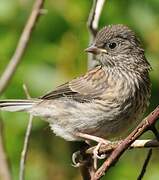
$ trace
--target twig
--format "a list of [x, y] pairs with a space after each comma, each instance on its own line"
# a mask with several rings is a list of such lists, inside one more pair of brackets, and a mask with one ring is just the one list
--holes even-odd
[[23, 148], [21, 155], [20, 164], [19, 176], [19, 180], [23, 180], [24, 178], [25, 165], [27, 153], [28, 151], [29, 140], [32, 127], [33, 116], [31, 114], [29, 117], [29, 120], [26, 132], [25, 137]]
[[32, 33], [38, 19], [41, 13], [41, 10], [43, 6], [44, 2], [44, 0], [36, 0], [33, 6], [33, 8], [29, 18], [25, 26], [20, 38], [16, 49], [10, 61], [2, 75], [0, 79], [0, 94], [2, 94], [9, 83], [12, 77], [16, 70], [18, 65], [22, 59], [23, 54], [24, 56], [24, 52], [25, 52]]
[[153, 133], [158, 141], [159, 141], [159, 133], [155, 126], [156, 125], [152, 125], [150, 128], [150, 129]]
[[31, 97], [28, 89], [26, 85], [27, 84], [23, 84], [23, 89], [27, 98], [27, 99], [31, 99]]
[[[27, 154], [28, 151], [29, 141], [30, 136], [32, 127], [33, 116], [31, 114], [29, 117], [29, 121], [27, 127], [26, 133], [25, 136], [24, 143], [21, 155], [20, 164], [19, 176], [19, 180], [23, 180], [24, 178], [25, 166]], [[28, 99], [30, 99], [31, 98], [28, 90], [25, 84], [24, 83], [23, 88], [25, 93]]]
[[3, 136], [3, 132], [2, 131], [3, 129], [2, 124], [3, 126], [2, 122], [2, 119], [0, 119], [0, 179], [3, 180], [11, 180], [11, 176], [7, 161], [7, 160], [4, 148], [3, 138], [2, 134]]
[[116, 162], [128, 147], [138, 138], [146, 131], [150, 129], [151, 126], [155, 124], [155, 123], [159, 117], [159, 105], [155, 110], [148, 115], [135, 129], [128, 137], [123, 140], [111, 154], [103, 164], [97, 171], [94, 176], [93, 180], [97, 180], [104, 175], [107, 170], [109, 169], [112, 164]]
[[[31, 14], [25, 26], [21, 36], [18, 43], [17, 47], [8, 65], [4, 71], [0, 79], [0, 94], [4, 93], [3, 92], [7, 87], [10, 81], [20, 62], [25, 51], [29, 41], [34, 28], [40, 14], [41, 14], [41, 10], [43, 6], [44, 2], [44, 0], [36, 0], [33, 7]], [[0, 164], [0, 174], [3, 175], [3, 180], [10, 180], [11, 178], [10, 172], [8, 166], [5, 153], [4, 148], [2, 141], [2, 129], [1, 127], [0, 136]], [[2, 121], [0, 121], [0, 124], [2, 128]]]
[[95, 170], [93, 164], [93, 162], [94, 164], [93, 159], [91, 154], [86, 154], [85, 152], [88, 146], [87, 144], [86, 146], [83, 147], [85, 148], [81, 148], [80, 153], [81, 156], [83, 161], [80, 162], [80, 166], [79, 166], [83, 180], [88, 180], [92, 179], [95, 173]]
[[94, 0], [93, 3], [92, 8], [90, 12], [87, 24], [88, 27], [91, 35], [92, 35], [94, 38], [96, 34], [98, 29], [99, 19], [105, 2], [105, 0]]
[[[89, 43], [90, 45], [93, 41], [98, 29], [99, 20], [103, 7], [105, 0], [93, 0], [93, 4], [90, 12], [89, 15], [88, 19], [87, 24], [89, 31]], [[80, 168], [80, 171], [82, 176], [84, 180], [88, 180], [93, 178], [95, 171], [93, 163], [93, 159], [89, 154], [89, 157], [87, 153], [86, 158], [84, 154], [83, 155], [84, 157], [82, 158], [86, 161], [85, 162]], [[92, 54], [88, 53], [88, 69], [95, 66], [96, 65], [96, 61], [91, 61], [94, 59], [95, 59]]]
[[[94, 173], [95, 175], [95, 170], [93, 166], [93, 161], [92, 157], [94, 149], [96, 146], [92, 147], [83, 149], [84, 150], [80, 152], [80, 157], [82, 157], [83, 161], [81, 160], [80, 164], [80, 168], [82, 175], [83, 179], [86, 180], [93, 179]], [[148, 139], [146, 140], [135, 140], [131, 145], [129, 149], [136, 148], [154, 148], [159, 147], [159, 141], [157, 140]], [[104, 154], [109, 155], [122, 141], [122, 140], [120, 141], [116, 141], [108, 143], [110, 144], [100, 146], [99, 150], [98, 151], [99, 155]]]
[[[89, 43], [90, 45], [93, 41], [97, 32], [98, 28], [99, 21], [100, 17], [105, 1], [106, 0], [93, 0], [93, 4], [88, 18], [87, 24], [89, 31]], [[95, 60], [95, 57], [92, 55], [94, 54], [88, 53], [88, 67], [89, 69], [95, 66], [98, 63]], [[94, 61], [92, 61], [93, 59]]]
[[[80, 154], [83, 160], [84, 161], [79, 164], [81, 164], [80, 168], [83, 170], [80, 172], [84, 173], [82, 175], [83, 179], [84, 179], [88, 180], [85, 178], [92, 179], [93, 179], [94, 173], [95, 175], [95, 170], [91, 168], [93, 168], [93, 166], [91, 166], [93, 162], [93, 159], [90, 157], [93, 155], [93, 151], [96, 146], [86, 149]], [[148, 139], [146, 140], [135, 140], [131, 145], [129, 149], [136, 148], [154, 148], [159, 147], [159, 141], [157, 140]], [[104, 154], [109, 154], [123, 141], [116, 141], [112, 142], [108, 143], [110, 144], [104, 145], [104, 144], [98, 149], [99, 155]], [[91, 156], [86, 156], [89, 155]], [[89, 178], [87, 177], [91, 177]], [[88, 159], [89, 158], [91, 159]]]
[[[136, 148], [154, 148], [159, 147], [159, 142], [156, 140], [146, 139], [148, 140], [136, 140], [131, 144], [129, 149]], [[122, 141], [114, 141], [116, 142], [112, 142], [106, 145], [102, 145], [99, 149], [99, 151], [98, 149], [99, 154], [107, 154], [112, 152]], [[93, 151], [96, 146], [92, 147], [86, 150], [85, 153], [88, 154], [93, 154]]]
[[149, 162], [152, 155], [152, 149], [149, 149], [148, 153], [145, 160], [140, 174], [137, 179], [138, 180], [142, 180], [143, 177], [146, 172], [147, 167]]

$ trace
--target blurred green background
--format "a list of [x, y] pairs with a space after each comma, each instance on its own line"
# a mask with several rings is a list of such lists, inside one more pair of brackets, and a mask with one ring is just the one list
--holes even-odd
[[[27, 84], [32, 97], [36, 97], [41, 95], [76, 76], [84, 73], [87, 69], [87, 55], [83, 50], [88, 46], [88, 32], [86, 27], [86, 23], [92, 3], [90, 0], [48, 0], [45, 4], [48, 13], [40, 18], [32, 37], [24, 57], [13, 78], [9, 86], [0, 99], [9, 98], [25, 98], [25, 94], [22, 88], [23, 83]], [[100, 21], [100, 27], [109, 24], [123, 23], [128, 25], [134, 29], [143, 42], [146, 51], [146, 55], [153, 68], [151, 73], [152, 85], [152, 95], [150, 107], [147, 113], [151, 111], [159, 102], [159, 89], [158, 85], [159, 79], [159, 0], [122, 0], [118, 1], [114, 0], [107, 0], [102, 13]], [[47, 123], [46, 123], [35, 117], [33, 124], [26, 167], [26, 180], [76, 180], [81, 179], [78, 170], [71, 166], [71, 154], [79, 148], [78, 143], [73, 143], [67, 142], [60, 138], [53, 135]], [[9, 61], [14, 51], [22, 30], [32, 7], [33, 0], [0, 0], [0, 74], [2, 73]], [[10, 161], [12, 174], [14, 180], [18, 179], [19, 163], [26, 128], [28, 120], [28, 115], [24, 113], [11, 113], [1, 112], [4, 123], [4, 136], [7, 154]], [[136, 149], [125, 153], [120, 160], [107, 174], [103, 179], [133, 180], [137, 178], [147, 152], [147, 149]], [[153, 156], [148, 169], [144, 178], [146, 180], [155, 180], [159, 179], [159, 149], [153, 150]], [[147, 133], [144, 137], [154, 138], [151, 133]]]

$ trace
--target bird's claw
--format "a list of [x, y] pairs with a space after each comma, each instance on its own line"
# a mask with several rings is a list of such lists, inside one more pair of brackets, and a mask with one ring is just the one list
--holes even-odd
[[97, 154], [92, 157], [96, 157], [98, 159], [105, 159], [106, 157], [106, 155], [104, 154], [100, 154], [102, 155], [100, 155]]
[[99, 159], [103, 159], [107, 156], [104, 154], [98, 155], [99, 148], [100, 148], [102, 144], [107, 144], [110, 142], [108, 141], [103, 141], [99, 142], [93, 151], [94, 167], [96, 170], [97, 168], [97, 160]]
[[79, 163], [80, 155], [80, 151], [77, 151], [73, 153], [72, 156], [72, 163], [73, 161], [72, 166], [75, 167], [80, 167], [81, 165], [80, 161]]

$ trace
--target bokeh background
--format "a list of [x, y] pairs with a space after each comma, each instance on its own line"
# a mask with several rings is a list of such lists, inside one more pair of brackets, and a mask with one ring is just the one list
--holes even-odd
[[[30, 93], [33, 98], [41, 95], [61, 84], [83, 73], [87, 70], [87, 56], [84, 50], [88, 44], [88, 33], [86, 25], [87, 18], [92, 4], [92, 0], [47, 0], [45, 4], [48, 13], [40, 18], [32, 37], [24, 57], [13, 78], [9, 86], [0, 99], [9, 98], [25, 98], [25, 94], [22, 88], [23, 83], [26, 83], [29, 88]], [[158, 85], [159, 79], [159, 0], [122, 0], [118, 1], [114, 0], [107, 0], [102, 13], [100, 21], [100, 27], [109, 24], [123, 23], [128, 25], [133, 28], [142, 40], [146, 52], [146, 56], [153, 67], [151, 74], [152, 84], [152, 96], [150, 106], [147, 113], [151, 111], [159, 102], [159, 89]], [[53, 135], [47, 123], [46, 123], [35, 117], [33, 124], [26, 166], [26, 180], [77, 180], [81, 178], [77, 169], [71, 166], [71, 154], [79, 148], [78, 143], [73, 143], [67, 142], [60, 138]], [[32, 7], [33, 0], [0, 0], [0, 74], [2, 73], [9, 61], [14, 51], [22, 30]], [[24, 139], [25, 132], [28, 120], [28, 115], [24, 113], [13, 113], [1, 112], [4, 124], [4, 137], [7, 154], [10, 161], [12, 175], [14, 180], [18, 179], [19, 166], [20, 156]], [[144, 160], [147, 153], [147, 149], [131, 150], [124, 154], [118, 163], [112, 168], [103, 179], [133, 180], [136, 179], [140, 171]], [[157, 180], [159, 177], [159, 149], [153, 150], [153, 156], [145, 176], [144, 180]], [[152, 133], [146, 133], [143, 138], [153, 138]]]

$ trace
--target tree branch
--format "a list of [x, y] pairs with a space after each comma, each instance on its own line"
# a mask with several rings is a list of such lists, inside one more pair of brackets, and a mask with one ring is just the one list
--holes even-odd
[[[129, 149], [138, 148], [155, 148], [159, 147], [159, 142], [156, 140], [146, 139], [148, 140], [136, 140], [130, 145]], [[104, 154], [108, 154], [110, 153], [118, 147], [118, 145], [123, 141], [114, 141], [116, 142], [112, 142], [106, 145], [102, 144], [104, 145], [100, 146], [99, 151], [98, 149], [99, 155]], [[85, 153], [88, 154], [93, 154], [93, 150], [94, 150], [96, 146], [92, 147], [88, 149], [86, 149]]]
[[[19, 176], [19, 180], [23, 180], [24, 179], [25, 167], [26, 160], [29, 144], [29, 140], [31, 132], [32, 126], [33, 117], [31, 114], [29, 117], [29, 121], [27, 127], [25, 136], [24, 143], [21, 155], [20, 163]], [[25, 93], [27, 97], [27, 99], [30, 99], [31, 97], [27, 88], [25, 84], [24, 83], [23, 88]]]
[[129, 148], [132, 143], [138, 138], [146, 131], [150, 129], [152, 125], [154, 125], [157, 120], [159, 117], [159, 105], [155, 110], [148, 115], [135, 129], [131, 134], [120, 143], [110, 155], [99, 169], [98, 169], [93, 178], [93, 180], [97, 180], [103, 176], [111, 166], [113, 163], [117, 162], [117, 161], [120, 157], [125, 151], [125, 150]]
[[41, 13], [41, 10], [43, 6], [44, 2], [44, 0], [36, 0], [33, 6], [33, 8], [29, 18], [25, 26], [20, 38], [16, 49], [10, 61], [2, 75], [0, 79], [0, 94], [2, 94], [6, 88], [16, 70], [19, 64], [22, 59], [22, 55], [23, 56], [25, 51], [26, 51], [27, 46], [31, 37], [31, 35], [38, 19]]
[[2, 119], [0, 119], [0, 179], [3, 180], [11, 180], [11, 176], [10, 171], [9, 169], [7, 160], [4, 148], [3, 138], [2, 134], [3, 136], [3, 128]]
[[152, 155], [152, 149], [149, 149], [148, 153], [145, 160], [140, 174], [137, 179], [138, 180], [142, 180], [143, 177], [146, 171], [147, 167]]
[[98, 30], [98, 26], [100, 17], [105, 1], [106, 0], [94, 0], [93, 3], [92, 8], [89, 15], [87, 25], [89, 29], [90, 33], [94, 38]]
[[[93, 160], [92, 158], [93, 152], [96, 147], [95, 145], [94, 147], [86, 148], [82, 151], [80, 153], [81, 160], [79, 160], [81, 173], [84, 180], [88, 180], [93, 179], [95, 172], [95, 170], [93, 166]], [[146, 140], [136, 140], [130, 145], [129, 149], [140, 148], [158, 148], [159, 146], [159, 141], [157, 140], [148, 139]], [[113, 150], [115, 150], [122, 141], [122, 140], [120, 141], [116, 141], [108, 143], [110, 144], [104, 145], [106, 144], [101, 145], [98, 151], [100, 156], [101, 155], [104, 154], [108, 156]], [[145, 161], [142, 169], [142, 173], [139, 175], [143, 174], [141, 175], [143, 176], [146, 170], [147, 164], [148, 166], [148, 161], [150, 158], [147, 157]]]
[[30, 135], [32, 127], [33, 116], [31, 114], [29, 117], [29, 121], [28, 123], [26, 132], [24, 142], [23, 149], [21, 154], [20, 165], [19, 176], [19, 180], [23, 180], [24, 179], [25, 167], [26, 160], [28, 149]]
[[[99, 21], [100, 17], [105, 1], [106, 0], [93, 0], [93, 4], [88, 18], [87, 24], [89, 32], [89, 43], [90, 45], [93, 41], [97, 32], [98, 28]], [[98, 63], [95, 60], [95, 58], [93, 54], [89, 53], [88, 54], [88, 67], [89, 69], [95, 66]], [[92, 61], [93, 60], [95, 61]]]
[[[21, 61], [30, 39], [34, 28], [37, 21], [41, 13], [42, 15], [43, 13], [42, 9], [44, 2], [44, 0], [36, 0], [33, 6], [33, 8], [26, 24], [22, 33], [15, 51], [9, 63], [3, 73], [0, 79], [0, 94], [2, 94], [7, 87], [18, 66], [20, 62]], [[9, 171], [7, 160], [2, 141], [2, 127], [3, 125], [1, 120], [0, 122], [1, 129], [0, 132], [0, 179], [6, 180], [10, 180], [11, 179], [10, 170]]]
[[94, 164], [93, 159], [91, 154], [86, 154], [85, 152], [88, 146], [87, 144], [85, 147], [80, 150], [80, 154], [82, 158], [82, 160], [79, 167], [80, 169], [83, 180], [88, 180], [92, 179], [95, 173], [95, 170], [93, 164]]

